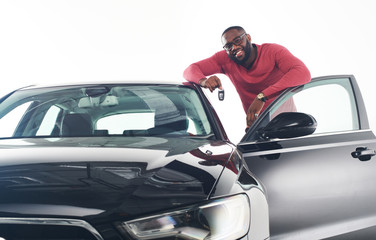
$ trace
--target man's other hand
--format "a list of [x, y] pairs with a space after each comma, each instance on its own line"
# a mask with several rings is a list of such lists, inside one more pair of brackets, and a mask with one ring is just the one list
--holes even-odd
[[247, 122], [247, 128], [248, 128], [255, 122], [259, 115], [264, 105], [264, 102], [256, 98], [255, 98], [248, 109], [247, 114], [246, 120]]

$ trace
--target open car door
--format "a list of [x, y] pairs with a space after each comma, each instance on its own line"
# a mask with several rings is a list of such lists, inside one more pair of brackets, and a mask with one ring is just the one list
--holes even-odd
[[[374, 185], [376, 181], [376, 139], [369, 127], [367, 116], [359, 88], [353, 76], [332, 76], [313, 79], [305, 85], [293, 88], [287, 90], [267, 108], [239, 143], [238, 147], [250, 170], [262, 183], [268, 198], [270, 217], [270, 229], [271, 239], [287, 238], [292, 239], [321, 239], [325, 238], [340, 239], [345, 236], [351, 239], [370, 239], [376, 235], [376, 189]], [[295, 104], [296, 112], [283, 112], [287, 104]]]

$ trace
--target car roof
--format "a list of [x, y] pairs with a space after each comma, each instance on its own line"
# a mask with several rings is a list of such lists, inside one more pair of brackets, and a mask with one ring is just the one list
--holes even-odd
[[96, 81], [90, 81], [72, 82], [68, 82], [46, 83], [39, 83], [32, 85], [26, 86], [21, 88], [19, 88], [23, 90], [28, 89], [42, 88], [57, 87], [66, 87], [73, 86], [88, 85], [119, 84], [140, 85], [192, 85], [192, 83], [182, 80], [184, 81], [162, 80], [102, 80], [104, 81], [94, 80]]

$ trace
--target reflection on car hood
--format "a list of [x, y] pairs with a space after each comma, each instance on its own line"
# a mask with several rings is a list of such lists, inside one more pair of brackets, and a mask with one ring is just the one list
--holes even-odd
[[92, 218], [131, 218], [135, 216], [198, 202], [207, 199], [213, 187], [229, 157], [233, 147], [227, 143], [219, 141], [149, 137], [136, 138], [118, 137], [94, 138], [16, 139], [0, 140], [0, 216], [40, 215], [45, 216], [53, 215]]

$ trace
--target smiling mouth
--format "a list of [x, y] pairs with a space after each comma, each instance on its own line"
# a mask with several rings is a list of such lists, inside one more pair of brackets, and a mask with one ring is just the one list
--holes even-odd
[[233, 53], [233, 56], [237, 58], [241, 57], [243, 55], [243, 51], [241, 50], [237, 50], [237, 51]]

